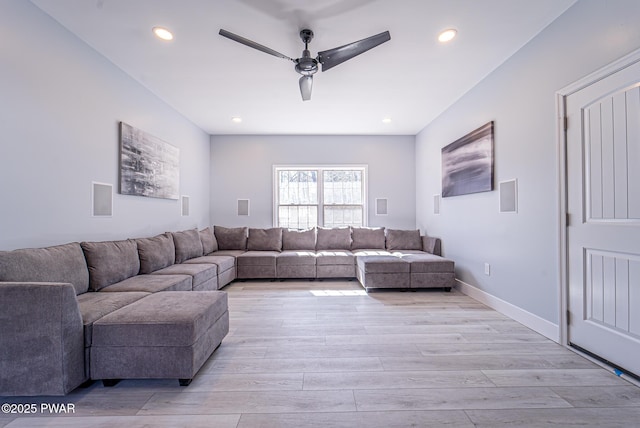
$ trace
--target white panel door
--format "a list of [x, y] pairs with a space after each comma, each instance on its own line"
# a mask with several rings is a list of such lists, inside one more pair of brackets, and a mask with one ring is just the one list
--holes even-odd
[[566, 97], [567, 122], [567, 203], [569, 218], [567, 232], [569, 288], [569, 317], [568, 336], [569, 342], [595, 354], [633, 373], [640, 375], [640, 63], [636, 63]]

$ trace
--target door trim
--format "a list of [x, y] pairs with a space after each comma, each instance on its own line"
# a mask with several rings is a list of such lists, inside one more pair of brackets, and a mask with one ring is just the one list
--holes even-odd
[[557, 185], [559, 190], [558, 195], [558, 203], [559, 209], [558, 218], [558, 240], [560, 264], [559, 275], [559, 329], [560, 343], [568, 348], [568, 297], [569, 293], [568, 266], [567, 223], [569, 221], [567, 210], [567, 162], [566, 105], [566, 98], [572, 94], [628, 67], [640, 62], [640, 48], [590, 74], [564, 87], [556, 92], [556, 130], [558, 165]]

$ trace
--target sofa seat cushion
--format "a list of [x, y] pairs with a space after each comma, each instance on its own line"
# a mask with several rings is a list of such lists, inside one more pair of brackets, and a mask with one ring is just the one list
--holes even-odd
[[291, 251], [284, 251], [277, 256], [276, 263], [278, 266], [285, 265], [310, 265], [315, 266], [317, 257], [315, 251], [302, 251], [304, 250], [295, 251], [289, 250]]
[[141, 275], [135, 276], [101, 289], [100, 292], [122, 292], [139, 291], [153, 293], [163, 291], [192, 291], [192, 277], [188, 275], [151, 275]]
[[79, 243], [70, 243], [46, 248], [28, 249], [22, 249], [11, 251], [0, 251], [0, 281], [7, 282], [53, 282], [70, 283], [75, 287], [76, 296], [89, 290], [89, 274], [84, 254]]
[[246, 252], [246, 250], [220, 250], [213, 253], [208, 254], [208, 255], [215, 256], [230, 256], [235, 258], [242, 254]]
[[276, 258], [280, 253], [275, 251], [248, 251], [236, 257], [236, 262], [238, 267], [243, 266], [275, 266]]
[[358, 269], [365, 273], [410, 273], [410, 263], [403, 259], [393, 256], [359, 256], [357, 260]]
[[417, 255], [428, 254], [427, 252], [420, 250], [397, 250], [395, 251], [390, 251], [390, 254], [395, 256], [398, 257], [402, 257], [410, 255]]
[[396, 255], [391, 252], [386, 250], [374, 249], [360, 249], [362, 250], [357, 250], [353, 251], [353, 253], [356, 257], [363, 256], [387, 256]]
[[[200, 289], [201, 285], [216, 278], [218, 272], [216, 264], [191, 264], [183, 263], [181, 264], [175, 264], [154, 272], [153, 275], [188, 275], [192, 276], [192, 286], [193, 290]], [[217, 289], [217, 283], [216, 286], [213, 290]]]
[[355, 257], [351, 251], [345, 250], [325, 250], [323, 251], [317, 251], [316, 253], [317, 257], [316, 262], [317, 265], [354, 265], [355, 261]]
[[90, 347], [92, 343], [92, 329], [94, 322], [106, 315], [151, 294], [146, 292], [117, 292], [111, 293], [89, 292], [78, 296], [77, 299], [78, 305], [82, 318], [84, 330], [84, 347]]
[[213, 264], [217, 266], [218, 273], [234, 268], [235, 264], [235, 257], [232, 256], [212, 255], [205, 256], [199, 257], [185, 261], [183, 264]]
[[426, 253], [422, 254], [414, 254], [403, 256], [402, 259], [410, 263], [410, 269], [411, 273], [428, 273], [445, 272], [449, 273], [454, 272], [454, 261], [438, 256]]
[[218, 290], [199, 293], [190, 293], [178, 292], [166, 294], [153, 294], [121, 308], [103, 317], [94, 323], [93, 346], [131, 346], [135, 347], [150, 346], [191, 346], [219, 318], [228, 310], [227, 294]]

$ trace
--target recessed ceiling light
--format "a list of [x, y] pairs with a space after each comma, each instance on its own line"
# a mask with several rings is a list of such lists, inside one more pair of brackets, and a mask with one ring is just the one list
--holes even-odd
[[448, 42], [455, 38], [457, 34], [457, 30], [453, 29], [448, 29], [441, 32], [438, 37], [438, 40], [443, 43]]
[[232, 117], [231, 121], [235, 123], [241, 123], [243, 118], [235, 116], [237, 117]]
[[167, 29], [163, 27], [155, 26], [157, 27], [153, 27], [152, 31], [156, 36], [157, 37], [163, 40], [168, 41], [173, 40], [173, 34]]
[[388, 124], [392, 122], [392, 119], [390, 117], [386, 117], [382, 119], [382, 122], [386, 124]]

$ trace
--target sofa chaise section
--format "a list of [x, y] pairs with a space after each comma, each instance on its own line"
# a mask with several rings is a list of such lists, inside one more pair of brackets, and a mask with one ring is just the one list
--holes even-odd
[[91, 379], [103, 380], [106, 386], [112, 385], [114, 380], [129, 378], [145, 379], [154, 378], [172, 378], [179, 379], [181, 385], [188, 385], [197, 372], [220, 344], [229, 330], [229, 320], [227, 296], [225, 292], [217, 291], [202, 291], [197, 293], [189, 292], [170, 292], [170, 298], [162, 293], [153, 294], [113, 312], [96, 321], [93, 328], [93, 340], [91, 348]]

